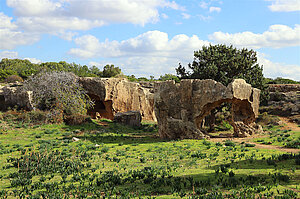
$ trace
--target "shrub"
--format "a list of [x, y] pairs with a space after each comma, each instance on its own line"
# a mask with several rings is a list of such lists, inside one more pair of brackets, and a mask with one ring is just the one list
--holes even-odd
[[79, 125], [87, 122], [90, 121], [90, 117], [86, 115], [80, 114], [73, 114], [71, 115], [65, 115], [64, 118], [64, 122], [69, 125]]
[[225, 146], [233, 146], [233, 147], [237, 145], [233, 142], [229, 140], [226, 140], [225, 142]]
[[9, 83], [22, 82], [24, 81], [23, 78], [17, 75], [12, 75], [8, 76], [5, 80], [5, 82]]
[[73, 73], [63, 72], [43, 72], [36, 75], [25, 81], [24, 86], [24, 90], [33, 91], [33, 103], [35, 107], [42, 110], [46, 110], [57, 109], [63, 111], [63, 115], [70, 115], [75, 114], [75, 118], [77, 118], [79, 114], [83, 115], [86, 114], [87, 108], [91, 107], [93, 104], [90, 99], [86, 94], [86, 93], [79, 83], [77, 77]]
[[277, 125], [280, 120], [277, 116], [272, 116], [267, 113], [268, 112], [263, 112], [265, 113], [260, 114], [257, 120], [258, 123], [265, 125]]

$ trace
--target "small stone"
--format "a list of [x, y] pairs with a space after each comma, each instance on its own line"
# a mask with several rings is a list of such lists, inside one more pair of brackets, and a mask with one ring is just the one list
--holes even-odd
[[76, 142], [80, 140], [79, 138], [73, 137], [72, 140], [74, 142]]

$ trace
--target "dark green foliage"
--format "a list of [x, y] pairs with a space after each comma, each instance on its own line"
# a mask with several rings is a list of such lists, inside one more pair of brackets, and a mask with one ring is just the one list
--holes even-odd
[[170, 74], [166, 74], [162, 76], [163, 75], [161, 75], [158, 80], [160, 81], [173, 80], [177, 83], [181, 82], [180, 81], [180, 79], [175, 75]]
[[113, 77], [117, 75], [121, 74], [121, 69], [112, 65], [108, 65], [104, 66], [103, 71], [99, 70], [96, 66], [89, 67], [85, 65], [82, 66], [78, 64], [74, 63], [68, 63], [64, 61], [56, 62], [48, 62], [37, 64], [32, 63], [28, 60], [15, 59], [11, 59], [3, 58], [0, 63], [0, 81], [4, 81], [8, 77], [12, 75], [16, 75], [22, 77], [20, 78], [26, 79], [30, 76], [34, 75], [42, 71], [48, 71], [46, 72], [54, 71], [58, 71], [71, 72], [78, 76], [83, 77]]
[[121, 74], [121, 69], [118, 67], [113, 66], [115, 65], [107, 65], [105, 66], [104, 66], [102, 74], [102, 77], [114, 77], [120, 74]]
[[268, 99], [268, 88], [264, 77], [262, 72], [263, 68], [257, 63], [257, 59], [256, 52], [245, 48], [241, 49], [234, 48], [233, 46], [219, 45], [211, 45], [207, 47], [203, 46], [201, 50], [194, 52], [194, 60], [192, 64], [188, 64], [188, 69], [192, 71], [190, 72], [184, 67], [180, 64], [176, 71], [180, 78], [183, 79], [189, 78], [196, 79], [212, 79], [222, 83], [227, 86], [233, 79], [240, 78], [245, 79], [247, 83], [251, 84], [252, 86], [261, 90], [261, 102], [266, 103]]

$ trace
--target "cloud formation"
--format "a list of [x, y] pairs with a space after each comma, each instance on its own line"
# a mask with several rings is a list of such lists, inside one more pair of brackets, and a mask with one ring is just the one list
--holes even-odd
[[107, 40], [101, 43], [95, 36], [89, 35], [82, 36], [75, 39], [75, 43], [80, 47], [78, 48], [73, 48], [68, 52], [75, 56], [83, 58], [104, 57], [142, 56], [172, 57], [176, 57], [178, 55], [185, 57], [186, 53], [191, 54], [196, 50], [204, 45], [208, 45], [209, 42], [201, 40], [195, 35], [189, 37], [183, 34], [177, 35], [170, 39], [168, 38], [168, 34], [164, 32], [158, 31], [149, 31], [136, 37], [121, 41], [111, 41]]
[[74, 0], [7, 0], [7, 5], [14, 9], [14, 13], [18, 16], [17, 23], [25, 29], [28, 29], [32, 31], [40, 31], [45, 32], [58, 29], [58, 31], [73, 30], [87, 30], [95, 27], [99, 27], [105, 24], [116, 23], [130, 23], [144, 26], [147, 23], [156, 23], [159, 19], [159, 15], [158, 8], [168, 8], [176, 10], [183, 10], [185, 9], [173, 1], [163, 0], [157, 0], [147, 1], [133, 0], [129, 1], [119, 0], [110, 1], [104, 0], [94, 0], [90, 1]]
[[209, 10], [209, 12], [220, 12], [221, 10], [221, 8], [219, 7], [210, 7]]
[[[167, 33], [159, 31], [148, 31], [136, 37], [121, 41], [110, 41], [108, 40], [101, 42], [95, 37], [91, 35], [86, 35], [75, 39], [75, 42], [80, 48], [73, 48], [68, 52], [76, 57], [85, 58], [104, 58], [108, 62], [112, 62], [121, 67], [125, 74], [135, 74], [139, 76], [153, 75], [158, 76], [167, 73], [174, 73], [179, 62], [186, 64], [193, 60], [193, 52], [200, 49], [204, 45], [209, 45], [209, 42], [201, 40], [195, 35], [190, 37], [183, 34], [176, 35], [172, 38], [169, 38]], [[91, 62], [95, 65], [96, 65], [96, 62]]]
[[266, 58], [266, 55], [262, 53], [258, 53], [257, 55], [258, 59], [258, 63], [261, 65], [263, 65], [263, 72], [266, 78], [267, 77], [275, 78], [279, 77], [292, 79], [298, 81], [300, 81], [300, 65], [292, 65], [288, 64], [280, 63], [273, 62]]
[[300, 1], [298, 0], [267, 0], [265, 1], [270, 1], [273, 3], [269, 6], [268, 7], [269, 9], [274, 12], [287, 12], [300, 11]]
[[18, 30], [18, 26], [13, 22], [12, 21], [12, 17], [10, 17], [1, 12], [0, 13], [0, 49], [7, 49], [9, 50], [14, 48], [19, 45], [26, 45], [31, 44], [39, 40], [39, 35], [35, 34], [24, 33], [23, 31]]
[[210, 39], [217, 43], [221, 43], [230, 44], [234, 45], [238, 47], [247, 47], [256, 49], [265, 47], [278, 48], [293, 46], [300, 46], [300, 25], [296, 24], [294, 28], [284, 25], [274, 25], [270, 26], [268, 30], [261, 34], [257, 34], [252, 32], [246, 32], [230, 34], [231, 33], [216, 32], [209, 36], [209, 40]]
[[18, 58], [18, 52], [12, 51], [0, 51], [0, 60], [4, 58], [6, 58], [13, 59]]

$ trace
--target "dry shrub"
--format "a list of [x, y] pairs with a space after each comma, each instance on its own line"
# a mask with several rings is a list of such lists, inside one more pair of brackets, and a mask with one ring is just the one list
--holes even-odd
[[78, 125], [89, 122], [90, 121], [90, 117], [86, 115], [80, 114], [73, 114], [71, 115], [65, 115], [64, 118], [64, 122], [68, 125]]
[[17, 75], [11, 75], [7, 77], [5, 81], [8, 83], [22, 82], [25, 80], [21, 79], [23, 78]]
[[10, 110], [2, 114], [2, 116], [3, 120], [10, 121], [21, 121], [25, 123], [35, 124], [39, 124], [58, 123], [62, 123], [63, 121], [63, 117], [61, 111], [54, 110], [50, 111], [43, 111], [39, 110], [25, 111], [24, 110], [18, 111], [14, 110]]
[[265, 113], [260, 114], [258, 118], [257, 117], [257, 122], [262, 125], [278, 125], [278, 123], [280, 120], [277, 116], [269, 115], [267, 112], [263, 112]]

